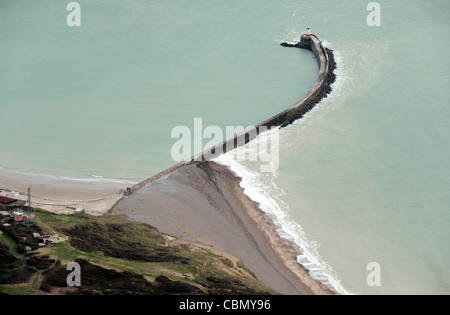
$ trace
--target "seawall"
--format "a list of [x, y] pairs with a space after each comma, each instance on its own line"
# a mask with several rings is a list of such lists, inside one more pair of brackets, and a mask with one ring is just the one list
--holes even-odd
[[336, 66], [334, 59], [333, 52], [327, 48], [323, 46], [321, 41], [314, 35], [308, 37], [302, 34], [300, 42], [294, 44], [288, 43], [282, 43], [281, 45], [287, 47], [294, 47], [311, 50], [316, 57], [319, 64], [319, 74], [314, 84], [311, 88], [303, 97], [290, 107], [278, 114], [255, 126], [255, 129], [251, 132], [245, 131], [231, 139], [225, 141], [192, 157], [190, 161], [181, 162], [139, 183], [129, 188], [125, 194], [128, 195], [139, 189], [147, 186], [160, 179], [165, 178], [183, 166], [192, 162], [210, 160], [224, 153], [232, 150], [247, 143], [258, 136], [262, 132], [274, 127], [285, 127], [301, 117], [310, 110], [323, 98], [331, 91], [331, 85], [335, 80], [334, 70]]

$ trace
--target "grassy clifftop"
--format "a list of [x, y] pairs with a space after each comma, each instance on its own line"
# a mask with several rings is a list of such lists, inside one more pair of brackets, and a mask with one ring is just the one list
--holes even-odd
[[[71, 216], [57, 215], [36, 209], [34, 221], [38, 224], [33, 228], [27, 228], [20, 224], [14, 224], [10, 227], [3, 227], [4, 219], [0, 221], [3, 233], [0, 237], [0, 270], [0, 293], [9, 294], [187, 294], [272, 294], [277, 293], [264, 286], [235, 257], [218, 255], [205, 248], [190, 244], [172, 244], [168, 237], [162, 234], [152, 226], [132, 221], [122, 216], [111, 216], [95, 217], [86, 215], [80, 216]], [[81, 267], [81, 287], [67, 287], [66, 280], [68, 273], [66, 266], [71, 262], [78, 262]], [[42, 234], [59, 235], [67, 240], [36, 249], [36, 241], [31, 234], [36, 231]], [[26, 253], [24, 243], [36, 250]]]

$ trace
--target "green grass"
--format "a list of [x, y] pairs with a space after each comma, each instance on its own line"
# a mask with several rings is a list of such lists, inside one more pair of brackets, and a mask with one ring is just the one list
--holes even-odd
[[[242, 294], [250, 292], [263, 293], [275, 293], [257, 282], [250, 271], [250, 274], [240, 262], [236, 268], [230, 259], [217, 255], [211, 251], [197, 246], [194, 251], [190, 246], [183, 245], [169, 246], [164, 236], [152, 226], [132, 221], [123, 216], [114, 216], [110, 215], [97, 217], [87, 215], [77, 216], [56, 215], [42, 210], [36, 210], [34, 220], [41, 229], [43, 234], [56, 234], [71, 239], [68, 241], [50, 245], [46, 247], [49, 257], [61, 262], [63, 266], [80, 258], [89, 263], [107, 269], [113, 269], [119, 272], [128, 272], [154, 279], [162, 274], [178, 284], [184, 283], [203, 287], [204, 293], [229, 293]], [[37, 288], [39, 278], [44, 270], [37, 270], [31, 286], [15, 285], [0, 286], [0, 291], [9, 294], [32, 294]], [[15, 266], [19, 268], [24, 266], [24, 256], [17, 251], [15, 242], [6, 235], [0, 235], [0, 241], [8, 246], [13, 254], [23, 260]]]
[[6, 206], [0, 204], [0, 211], [2, 211], [8, 209], [7, 207], [25, 207], [26, 202], [21, 200], [18, 200], [12, 203], [10, 203]]
[[[36, 272], [33, 276], [33, 281], [32, 279], [31, 285], [27, 284], [20, 284], [4, 285], [0, 288], [0, 292], [8, 294], [17, 295], [27, 295], [31, 294], [37, 290], [38, 286], [38, 282], [43, 270], [38, 270], [33, 267]], [[26, 265], [25, 261], [27, 257], [18, 252], [15, 241], [9, 236], [3, 233], [0, 237], [0, 242], [7, 246], [9, 249], [10, 253], [20, 259], [12, 265], [14, 268], [12, 272], [23, 269]]]
[[3, 235], [0, 235], [0, 242], [4, 244], [9, 247], [10, 252], [15, 256], [21, 258], [23, 258], [23, 254], [22, 256], [18, 251], [16, 247], [17, 246], [14, 240], [9, 236], [5, 234], [1, 234]]

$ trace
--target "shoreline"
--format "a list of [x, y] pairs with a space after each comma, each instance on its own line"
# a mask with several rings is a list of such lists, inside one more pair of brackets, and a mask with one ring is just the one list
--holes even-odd
[[240, 179], [224, 165], [206, 161], [191, 163], [149, 186], [141, 189], [130, 196], [124, 197], [110, 212], [114, 215], [125, 215], [135, 221], [146, 223], [156, 227], [159, 231], [177, 238], [177, 242], [189, 242], [206, 246], [215, 251], [229, 253], [242, 261], [246, 267], [252, 271], [262, 283], [283, 294], [298, 295], [336, 294], [323, 284], [311, 278], [307, 270], [296, 261], [298, 253], [291, 242], [283, 238], [278, 234], [276, 225], [259, 207], [257, 203], [244, 194], [244, 190], [240, 185]]
[[70, 180], [62, 178], [52, 177], [46, 177], [35, 175], [26, 175], [0, 170], [0, 189], [13, 194], [15, 199], [27, 201], [28, 197], [26, 192], [28, 187], [31, 187], [32, 203], [34, 207], [49, 211], [58, 214], [72, 214], [76, 208], [83, 208], [87, 214], [98, 216], [104, 214], [110, 209], [123, 197], [124, 187], [125, 184], [119, 182], [95, 180]]
[[[125, 196], [154, 183], [169, 176], [181, 168], [195, 161], [205, 161], [204, 156], [208, 157], [209, 162], [221, 154], [236, 148], [247, 143], [259, 135], [261, 127], [278, 127], [282, 128], [301, 118], [318, 103], [331, 92], [331, 85], [335, 80], [334, 71], [336, 67], [332, 50], [323, 46], [321, 41], [315, 35], [311, 34], [311, 39], [315, 45], [303, 43], [305, 35], [301, 35], [301, 41], [295, 44], [284, 42], [279, 45], [286, 47], [295, 47], [312, 51], [315, 55], [319, 64], [319, 74], [314, 84], [308, 92], [296, 103], [280, 113], [255, 126], [257, 133], [251, 135], [245, 132], [212, 147], [193, 157], [188, 161], [180, 162], [138, 183], [128, 183], [118, 180], [104, 181], [99, 185], [99, 181], [85, 179], [77, 180], [56, 179], [44, 180], [47, 175], [27, 175], [6, 171], [0, 167], [0, 189], [11, 190], [23, 193], [32, 185], [37, 188], [37, 194], [46, 195], [40, 199], [53, 199], [61, 202], [95, 198], [103, 198], [113, 194], [121, 194]], [[215, 154], [218, 147], [222, 147], [221, 153]], [[109, 209], [101, 209], [105, 214]], [[127, 188], [131, 189], [128, 193]], [[228, 146], [229, 142], [233, 144]]]

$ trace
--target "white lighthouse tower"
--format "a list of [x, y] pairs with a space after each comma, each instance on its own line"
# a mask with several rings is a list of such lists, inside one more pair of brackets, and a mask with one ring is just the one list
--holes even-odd
[[310, 37], [310, 28], [308, 25], [307, 30], [306, 36], [309, 37]]

